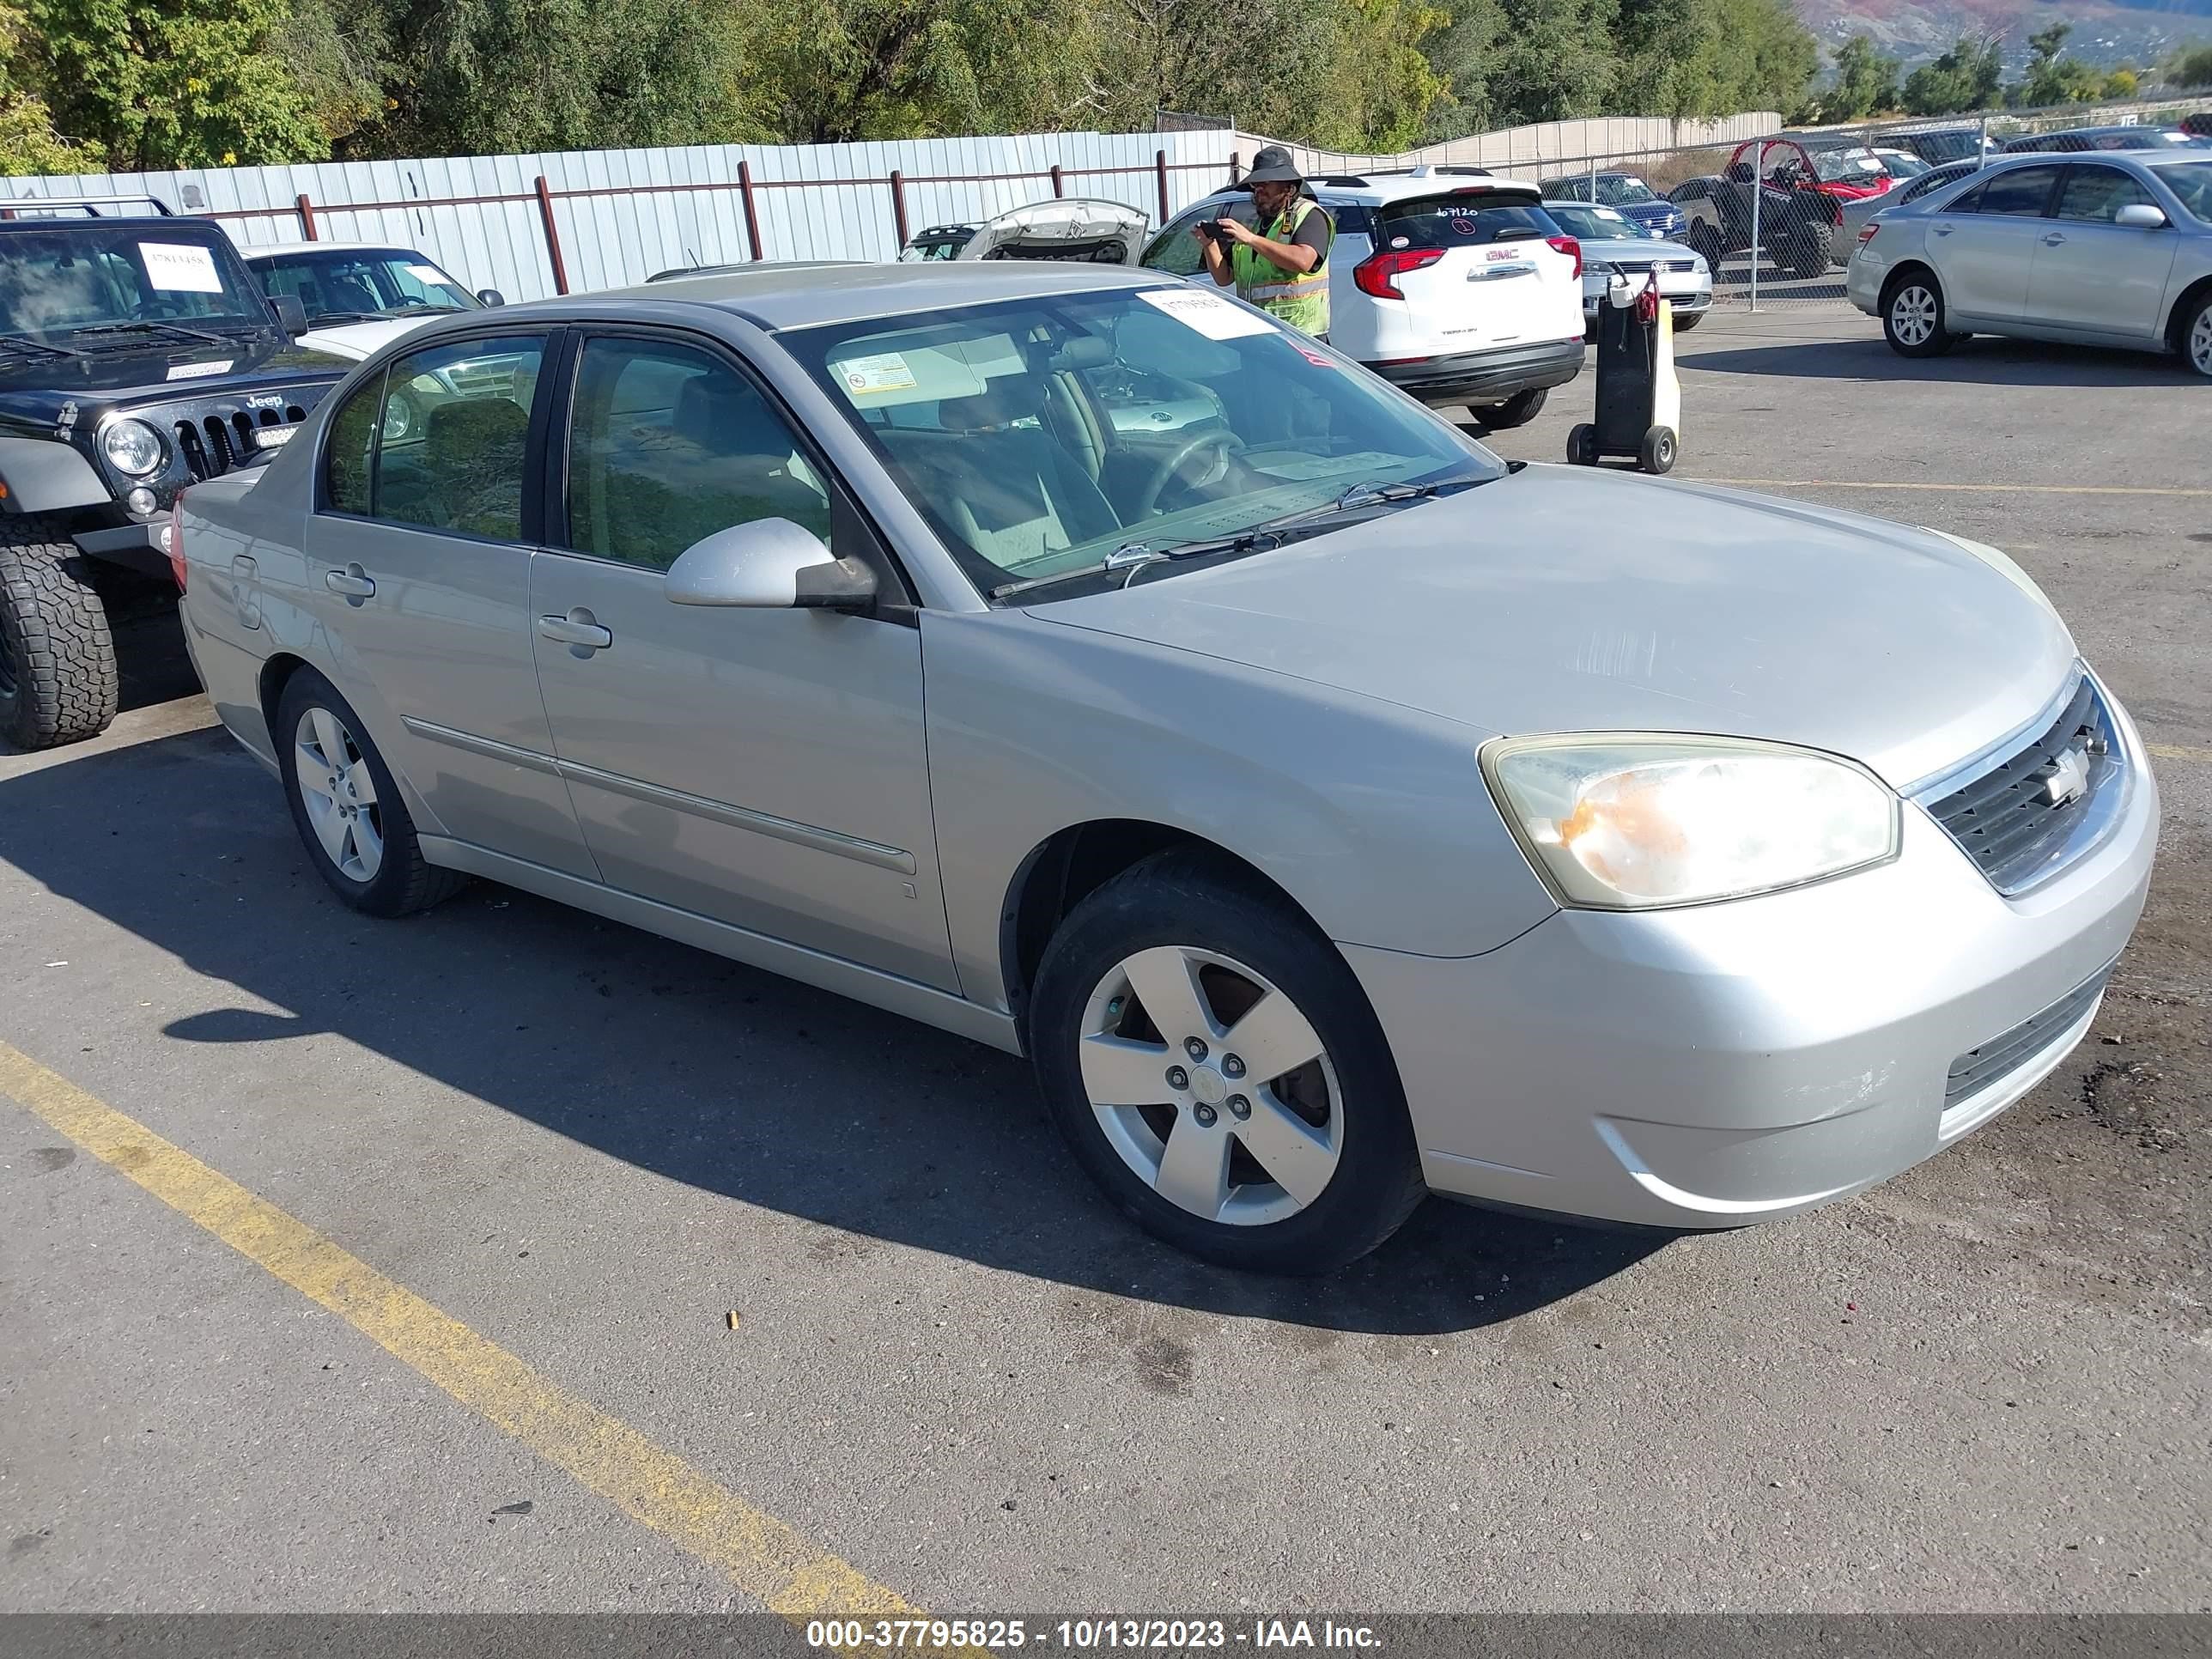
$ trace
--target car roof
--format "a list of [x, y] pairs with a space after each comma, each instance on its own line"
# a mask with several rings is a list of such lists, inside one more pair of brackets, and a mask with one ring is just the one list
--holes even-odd
[[155, 233], [171, 238], [184, 230], [222, 235], [220, 227], [211, 221], [191, 216], [138, 215], [72, 216], [56, 212], [37, 213], [21, 217], [24, 210], [44, 205], [36, 198], [0, 198], [0, 205], [14, 210], [16, 216], [0, 220], [0, 231], [12, 230], [92, 228], [106, 230], [121, 229]]
[[[1010, 259], [1005, 260], [800, 264], [765, 263], [739, 270], [507, 307], [500, 314], [586, 315], [609, 301], [705, 307], [741, 315], [771, 331], [863, 319], [1042, 295], [1182, 285], [1180, 280], [1131, 266]], [[483, 313], [470, 313], [468, 318], [481, 323]]]
[[[1534, 200], [1541, 196], [1540, 185], [1529, 181], [1496, 177], [1482, 172], [1455, 168], [1437, 167], [1402, 172], [1373, 172], [1358, 174], [1316, 175], [1306, 179], [1307, 189], [1325, 206], [1333, 202], [1378, 206], [1401, 200], [1462, 192], [1471, 194], [1493, 191]], [[1248, 195], [1249, 191], [1238, 185], [1214, 191], [1206, 200]]]
[[387, 241], [365, 241], [320, 240], [240, 247], [240, 255], [250, 262], [258, 258], [291, 256], [322, 252], [356, 252], [370, 250], [401, 253], [428, 262], [428, 256], [406, 245]]

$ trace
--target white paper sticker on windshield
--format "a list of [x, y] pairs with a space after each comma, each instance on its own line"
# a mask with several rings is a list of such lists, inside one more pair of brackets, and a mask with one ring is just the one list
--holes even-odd
[[912, 389], [918, 382], [904, 357], [899, 353], [892, 352], [845, 360], [837, 365], [837, 371], [848, 392], [856, 397], [883, 394]]
[[1264, 318], [1243, 310], [1214, 295], [1192, 288], [1142, 289], [1136, 297], [1208, 337], [1216, 341], [1272, 333], [1274, 327]]
[[173, 381], [222, 375], [228, 373], [234, 366], [234, 360], [216, 361], [171, 365], [167, 371], [166, 380]]
[[406, 272], [416, 281], [427, 286], [438, 287], [450, 286], [449, 279], [435, 268], [422, 264], [410, 264], [404, 266]]
[[151, 286], [160, 291], [222, 294], [223, 285], [210, 250], [204, 246], [140, 242], [137, 246]]

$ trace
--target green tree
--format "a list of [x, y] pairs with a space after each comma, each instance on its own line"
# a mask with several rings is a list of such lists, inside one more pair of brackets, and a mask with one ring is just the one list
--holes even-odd
[[70, 142], [56, 132], [48, 105], [41, 94], [44, 83], [40, 60], [29, 49], [23, 11], [0, 0], [0, 175], [32, 176], [105, 170], [105, 156], [97, 146]]
[[115, 169], [128, 171], [316, 159], [327, 154], [328, 142], [314, 119], [310, 100], [271, 46], [286, 17], [282, 0], [27, 0], [27, 14], [45, 58], [48, 95], [58, 131], [101, 145]]
[[1944, 54], [1911, 71], [1902, 88], [1902, 102], [1911, 114], [1922, 116], [1949, 115], [1989, 108], [1997, 102], [2002, 72], [2001, 42], [1995, 37], [1961, 36]]
[[2212, 86], [2212, 43], [2188, 43], [2175, 50], [2161, 65], [2160, 78], [2171, 84], [2184, 88]]
[[2132, 66], [2122, 64], [2106, 76], [2099, 94], [2104, 100], [2124, 100], [2137, 97], [2140, 88], [2140, 78], [2137, 72]]
[[2008, 91], [2008, 101], [2017, 107], [2040, 108], [2064, 103], [2092, 101], [2101, 94], [2106, 77], [2087, 64], [2064, 56], [2063, 46], [2072, 31], [2072, 24], [2059, 21], [2029, 36], [2030, 58], [2021, 81]]
[[1835, 82], [1820, 101], [1820, 119], [1832, 123], [1852, 121], [1895, 107], [1899, 104], [1900, 64], [1897, 59], [1880, 54], [1871, 36], [1863, 33], [1852, 35], [1834, 54]]

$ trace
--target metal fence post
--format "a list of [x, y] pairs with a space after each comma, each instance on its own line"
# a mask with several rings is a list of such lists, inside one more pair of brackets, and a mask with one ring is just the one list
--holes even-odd
[[564, 260], [556, 227], [552, 198], [546, 178], [542, 173], [535, 179], [535, 192], [540, 211], [543, 230], [550, 258], [556, 294], [566, 295], [569, 291]]
[[1978, 170], [1986, 164], [1988, 144], [1988, 117], [1985, 112], [1979, 118], [1978, 124], [1978, 139], [1980, 148], [1976, 158]]
[[763, 257], [752, 177], [748, 161], [741, 158], [738, 163], [738, 176], [744, 226], [751, 261], [759, 262]]
[[1590, 158], [1589, 170], [1589, 199], [1593, 207], [1598, 204], [1597, 182], [1597, 158], [1594, 155]]
[[296, 196], [295, 208], [302, 228], [304, 239], [312, 242], [319, 239], [312, 203], [307, 193], [301, 192]]
[[1749, 259], [1749, 311], [1755, 315], [1758, 309], [1759, 264], [1761, 251], [1761, 217], [1764, 188], [1764, 160], [1768, 142], [1762, 138], [1754, 144], [1753, 175], [1750, 182], [1752, 204]]
[[1055, 162], [1049, 167], [1049, 174], [1054, 195], [1056, 198], [1065, 197], [1061, 166]]
[[1166, 150], [1162, 149], [1156, 151], [1155, 167], [1159, 207], [1159, 224], [1164, 228], [1170, 215], [1170, 201]]
[[1232, 151], [1230, 160], [1230, 183], [1232, 186], [1238, 182], [1243, 172], [1241, 151]]
[[898, 250], [902, 253], [910, 240], [907, 208], [904, 194], [902, 173], [899, 169], [893, 169], [889, 176], [894, 213]]

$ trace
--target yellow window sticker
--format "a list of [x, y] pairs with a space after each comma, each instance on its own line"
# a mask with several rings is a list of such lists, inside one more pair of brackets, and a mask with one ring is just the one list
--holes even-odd
[[914, 389], [918, 382], [902, 355], [892, 352], [843, 360], [836, 369], [848, 393], [857, 398]]

